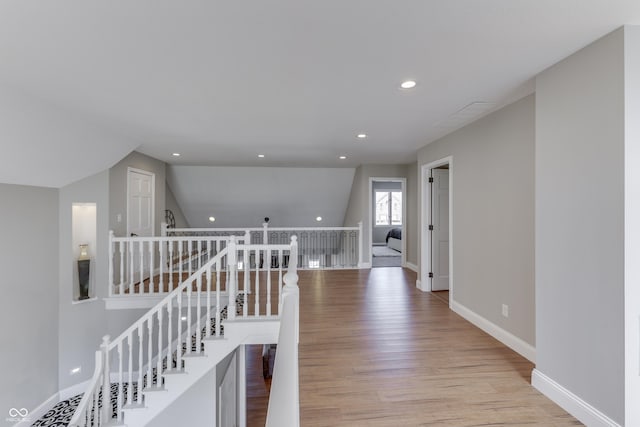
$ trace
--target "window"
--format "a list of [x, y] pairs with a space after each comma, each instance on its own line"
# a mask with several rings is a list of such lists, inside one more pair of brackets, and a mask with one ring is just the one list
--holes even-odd
[[375, 193], [375, 225], [379, 226], [402, 225], [402, 191], [381, 191], [377, 190]]

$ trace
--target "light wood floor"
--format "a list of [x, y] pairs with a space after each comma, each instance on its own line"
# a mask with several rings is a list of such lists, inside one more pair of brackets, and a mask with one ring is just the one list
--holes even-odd
[[[366, 426], [573, 426], [581, 424], [530, 386], [531, 363], [452, 312], [442, 301], [428, 293], [422, 293], [415, 288], [415, 273], [399, 268], [378, 268], [369, 270], [323, 271], [300, 271], [301, 310], [300, 365], [301, 426], [305, 427]], [[269, 384], [262, 380], [262, 363], [258, 347], [249, 353], [248, 388], [249, 426], [264, 426]]]

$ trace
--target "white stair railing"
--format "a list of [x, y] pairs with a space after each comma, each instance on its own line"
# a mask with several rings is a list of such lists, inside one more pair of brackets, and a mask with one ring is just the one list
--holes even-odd
[[268, 223], [264, 223], [263, 227], [238, 229], [230, 228], [192, 228], [166, 229], [167, 235], [180, 236], [206, 236], [217, 238], [243, 234], [249, 238], [248, 244], [284, 244], [289, 242], [292, 236], [297, 236], [299, 248], [299, 258], [298, 269], [354, 269], [363, 267], [363, 235], [362, 222], [359, 222], [357, 227], [269, 227]]
[[[227, 318], [248, 317], [272, 318], [280, 315], [283, 304], [283, 267], [285, 260], [295, 256], [297, 244], [294, 236], [289, 245], [260, 245], [238, 244], [235, 236], [230, 236], [227, 245], [192, 274], [111, 343], [106, 336], [96, 359], [96, 369], [90, 385], [72, 419], [70, 427], [101, 426], [110, 422], [123, 423], [123, 408], [144, 407], [143, 392], [165, 389], [162, 374], [183, 372], [183, 358], [202, 353], [203, 340], [222, 336], [223, 309], [226, 304]], [[263, 259], [278, 260], [279, 266], [261, 271], [258, 263], [242, 262], [252, 258], [256, 260]], [[252, 297], [254, 303], [249, 307]]]
[[266, 427], [299, 427], [300, 423], [299, 408], [299, 373], [298, 354], [299, 332], [299, 297], [298, 278], [295, 264], [290, 265], [290, 271], [284, 276], [285, 286], [283, 292], [283, 307], [280, 319], [280, 328], [269, 399], [267, 416]]
[[[164, 235], [159, 237], [115, 237], [113, 231], [109, 233], [109, 297], [120, 296], [168, 294], [183, 280], [205, 264], [227, 246], [231, 235], [221, 236], [168, 236]], [[249, 243], [249, 234], [243, 231], [242, 235], [235, 237], [239, 243]]]

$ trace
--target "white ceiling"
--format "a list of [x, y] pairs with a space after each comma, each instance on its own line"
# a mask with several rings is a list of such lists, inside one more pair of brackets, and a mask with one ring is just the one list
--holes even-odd
[[[2, 128], [13, 119], [0, 116], [0, 143], [12, 149], [0, 159], [0, 182], [17, 182], [21, 179], [40, 185], [61, 185], [83, 175], [71, 167], [79, 153], [89, 152], [79, 159], [95, 172], [114, 163], [136, 146], [141, 152], [174, 164], [205, 165], [352, 167], [362, 163], [401, 163], [415, 160], [416, 149], [489, 111], [533, 91], [532, 78], [540, 71], [623, 24], [640, 23], [640, 0], [321, 0], [226, 1], [212, 0], [74, 1], [0, 0], [0, 92], [10, 89], [30, 99], [42, 100], [46, 110], [60, 108], [70, 120], [63, 125], [40, 128], [41, 120], [29, 110], [13, 112], [27, 118], [16, 125], [33, 129], [7, 132]], [[38, 176], [27, 179], [16, 172], [43, 149], [47, 157]], [[419, 83], [413, 91], [399, 91], [398, 84], [409, 77]], [[81, 124], [96, 137], [73, 130]], [[371, 135], [363, 142], [354, 137], [360, 131]], [[455, 113], [473, 102], [484, 102], [459, 113]], [[175, 150], [183, 154], [179, 159], [170, 156]], [[55, 152], [61, 143], [66, 152]], [[343, 153], [348, 160], [336, 159]]]

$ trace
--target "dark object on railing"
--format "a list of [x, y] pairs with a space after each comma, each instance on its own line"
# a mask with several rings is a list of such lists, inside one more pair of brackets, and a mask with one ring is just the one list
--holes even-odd
[[176, 228], [175, 217], [172, 211], [168, 209], [165, 209], [165, 221], [167, 225], [167, 228]]
[[274, 364], [275, 360], [275, 356], [277, 345], [275, 344], [267, 344], [263, 346], [263, 351], [262, 355], [263, 361], [263, 378], [266, 379], [272, 378]]

